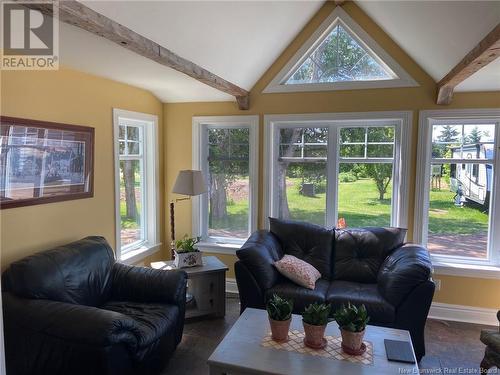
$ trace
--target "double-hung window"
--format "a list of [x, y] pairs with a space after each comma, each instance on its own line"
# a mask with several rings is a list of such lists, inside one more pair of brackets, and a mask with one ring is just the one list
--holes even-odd
[[120, 259], [126, 259], [141, 252], [151, 251], [157, 248], [159, 239], [158, 212], [158, 199], [157, 144], [157, 116], [115, 109], [114, 110], [115, 179], [116, 230], [117, 252]]
[[500, 265], [500, 259], [500, 179], [498, 175], [500, 160], [498, 149], [500, 135], [500, 110], [445, 110], [441, 111], [421, 111], [420, 116], [420, 130], [416, 204], [415, 239], [428, 247], [436, 263], [460, 263], [480, 265]]
[[411, 119], [411, 112], [383, 112], [379, 113], [328, 114], [306, 115], [274, 115], [265, 117], [267, 148], [267, 212], [269, 216], [310, 222], [322, 225], [354, 227], [373, 226], [407, 226], [407, 216], [407, 132]]
[[258, 157], [258, 116], [225, 116], [223, 117], [193, 117], [193, 169], [202, 170], [207, 186], [207, 192], [193, 199], [193, 234], [201, 236], [206, 247], [222, 247], [229, 244], [236, 246], [241, 245], [257, 227]]

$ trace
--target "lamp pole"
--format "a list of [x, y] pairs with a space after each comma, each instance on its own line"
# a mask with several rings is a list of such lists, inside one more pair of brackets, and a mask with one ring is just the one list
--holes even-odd
[[[171, 237], [171, 259], [174, 259], [175, 241], [175, 204], [173, 199], [170, 203], [170, 209]], [[176, 202], [187, 200], [191, 198], [189, 197], [185, 197], [183, 198], [179, 198], [175, 199], [175, 203]]]

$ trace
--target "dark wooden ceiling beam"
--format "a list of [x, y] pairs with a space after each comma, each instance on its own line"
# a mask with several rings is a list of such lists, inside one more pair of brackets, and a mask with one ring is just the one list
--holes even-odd
[[454, 67], [437, 85], [437, 104], [450, 104], [452, 99], [454, 88], [463, 81], [500, 56], [500, 23], [495, 28]]
[[[87, 31], [113, 42], [146, 58], [185, 74], [205, 84], [235, 97], [240, 109], [245, 110], [249, 109], [249, 92], [242, 88], [214, 74], [200, 66], [178, 55], [166, 48], [80, 3], [74, 0], [66, 0], [53, 3], [59, 7], [59, 20]], [[37, 9], [45, 14], [52, 15], [52, 8], [46, 4], [40, 3], [26, 5], [33, 9]], [[23, 5], [27, 4], [23, 0]]]

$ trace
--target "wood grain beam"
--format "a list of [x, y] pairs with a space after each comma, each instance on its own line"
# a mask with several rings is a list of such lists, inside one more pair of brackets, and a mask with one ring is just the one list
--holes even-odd
[[[178, 55], [166, 48], [82, 4], [74, 0], [66, 0], [52, 3], [59, 8], [59, 20], [104, 38], [142, 56], [187, 75], [205, 84], [235, 97], [240, 110], [249, 110], [249, 92], [242, 88], [214, 74], [200, 66]], [[52, 9], [50, 5], [41, 3], [26, 4], [23, 0], [23, 4], [32, 9], [36, 9], [45, 14], [52, 16]]]
[[346, 0], [334, 0], [335, 5], [337, 6], [341, 6], [346, 2], [348, 1]]
[[482, 40], [437, 84], [437, 104], [450, 104], [452, 99], [453, 91], [456, 86], [488, 64], [496, 59], [500, 56], [500, 24], [499, 24]]

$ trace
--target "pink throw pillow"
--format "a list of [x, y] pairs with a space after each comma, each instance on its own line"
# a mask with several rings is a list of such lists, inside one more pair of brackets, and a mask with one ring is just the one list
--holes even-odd
[[294, 256], [290, 255], [284, 255], [282, 259], [274, 263], [274, 265], [281, 274], [287, 278], [300, 285], [306, 288], [310, 289], [314, 289], [316, 281], [321, 277], [320, 272], [314, 267], [310, 264]]

